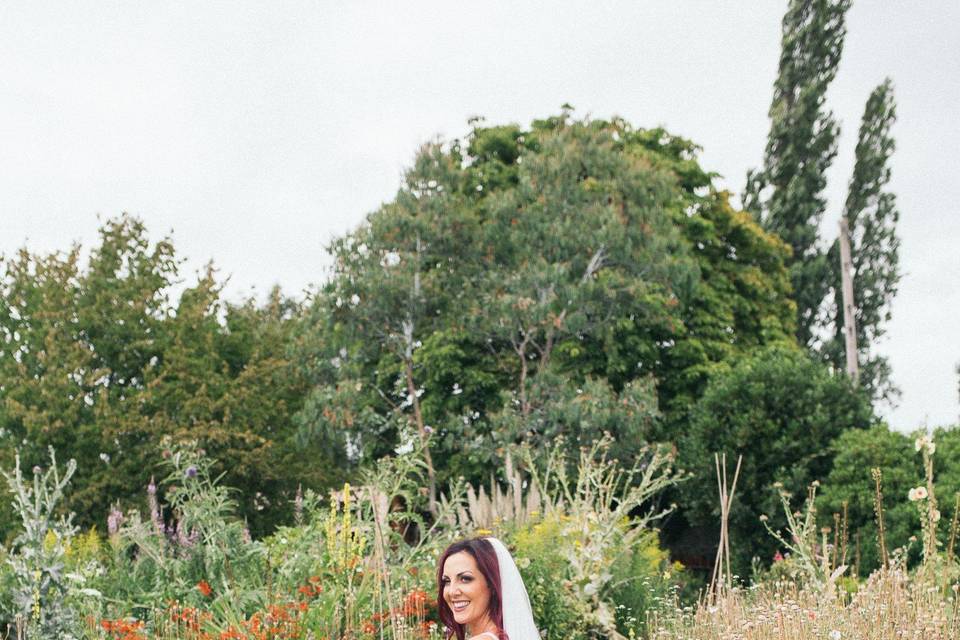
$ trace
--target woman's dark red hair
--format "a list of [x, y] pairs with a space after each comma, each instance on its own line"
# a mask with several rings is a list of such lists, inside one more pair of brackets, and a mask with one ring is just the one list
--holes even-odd
[[443, 596], [443, 568], [448, 557], [461, 552], [467, 552], [474, 558], [479, 570], [484, 577], [491, 592], [489, 604], [489, 616], [496, 626], [500, 640], [509, 640], [503, 626], [502, 592], [499, 565], [496, 551], [491, 543], [483, 538], [472, 538], [453, 543], [442, 553], [438, 562], [437, 577], [438, 593], [437, 600], [440, 618], [446, 628], [446, 638], [449, 640], [454, 634], [458, 640], [465, 640], [465, 627], [456, 622], [452, 611]]

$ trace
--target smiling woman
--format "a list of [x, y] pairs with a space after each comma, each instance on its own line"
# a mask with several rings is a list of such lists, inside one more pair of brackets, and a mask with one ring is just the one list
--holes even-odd
[[528, 596], [518, 569], [506, 547], [497, 538], [475, 538], [459, 541], [449, 546], [440, 557], [438, 564], [438, 598], [440, 618], [446, 627], [446, 638], [456, 635], [457, 640], [482, 637], [486, 640], [539, 640], [539, 633], [534, 622]]

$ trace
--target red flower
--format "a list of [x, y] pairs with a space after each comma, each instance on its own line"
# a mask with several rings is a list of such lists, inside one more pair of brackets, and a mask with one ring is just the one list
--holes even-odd
[[210, 597], [212, 594], [212, 589], [208, 582], [204, 580], [200, 580], [196, 585], [196, 587], [204, 597]]

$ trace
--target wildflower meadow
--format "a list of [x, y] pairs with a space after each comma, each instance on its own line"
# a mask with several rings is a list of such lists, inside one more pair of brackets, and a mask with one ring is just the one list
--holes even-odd
[[[768, 532], [782, 551], [747, 578], [717, 571], [710, 582], [699, 580], [660, 548], [657, 525], [675, 508], [658, 499], [684, 478], [668, 448], [649, 448], [635, 467], [623, 468], [609, 458], [612, 440], [604, 439], [569, 460], [561, 442], [539, 463], [524, 448], [508, 459], [507, 482], [478, 488], [462, 481], [441, 496], [436, 519], [424, 519], [426, 467], [420, 448], [387, 459], [375, 470], [325, 497], [308, 490], [295, 497], [295, 523], [254, 540], [237, 514], [230, 490], [211, 475], [212, 462], [195, 443], [165, 443], [161, 455], [169, 475], [145, 487], [141, 509], [107, 513], [107, 531], [79, 531], [56, 507], [70, 487], [75, 463], [60, 464], [51, 450], [48, 466], [26, 474], [18, 466], [3, 475], [21, 518], [21, 533], [5, 556], [0, 604], [8, 637], [130, 640], [443, 639], [437, 612], [436, 560], [444, 546], [464, 536], [497, 534], [511, 546], [526, 584], [544, 638], [955, 638], [960, 632], [960, 565], [956, 553], [958, 511], [940, 512], [934, 476], [935, 440], [920, 435], [916, 442], [926, 473], [905, 496], [885, 496], [879, 468], [873, 498], [882, 537], [885, 501], [911, 502], [923, 534], [899, 548], [882, 547], [882, 565], [867, 575], [859, 575], [845, 520], [818, 515], [816, 483], [796, 512], [792, 495], [779, 489], [788, 526]], [[717, 564], [729, 563], [721, 548]]]

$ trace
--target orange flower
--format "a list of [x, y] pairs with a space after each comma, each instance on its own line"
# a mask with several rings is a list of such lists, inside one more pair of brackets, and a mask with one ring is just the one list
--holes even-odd
[[212, 589], [208, 582], [204, 580], [200, 580], [196, 585], [196, 587], [204, 597], [210, 597], [212, 594]]
[[144, 633], [144, 622], [135, 620], [131, 621], [122, 619], [112, 620], [105, 619], [100, 621], [100, 625], [109, 636], [110, 640], [146, 640]]

